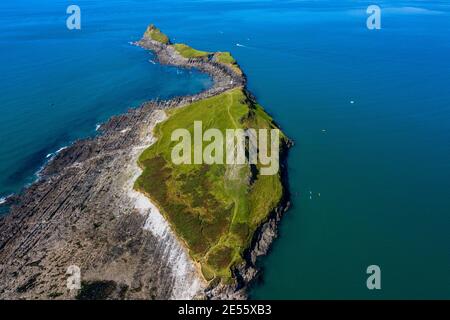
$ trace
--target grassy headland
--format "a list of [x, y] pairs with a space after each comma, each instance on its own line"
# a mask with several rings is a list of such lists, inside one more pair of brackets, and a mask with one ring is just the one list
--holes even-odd
[[185, 44], [174, 44], [173, 46], [178, 53], [185, 58], [207, 58], [210, 54], [209, 52], [201, 51], [194, 49], [191, 47]]
[[[143, 152], [139, 159], [139, 164], [144, 171], [135, 184], [135, 188], [148, 196], [158, 207], [188, 248], [193, 259], [200, 263], [203, 275], [208, 280], [217, 279], [229, 284], [232, 280], [231, 268], [243, 260], [242, 254], [249, 246], [254, 233], [279, 203], [284, 193], [280, 175], [266, 176], [259, 174], [259, 164], [252, 167], [248, 165], [206, 164], [174, 165], [171, 159], [172, 148], [178, 143], [171, 141], [171, 134], [176, 129], [184, 128], [193, 134], [193, 121], [202, 121], [204, 130], [215, 127], [225, 134], [225, 129], [271, 129], [276, 128], [272, 120], [264, 111], [262, 107], [249, 98], [244, 88], [236, 88], [216, 96], [193, 103], [187, 106], [169, 111], [167, 120], [159, 124], [154, 131], [157, 142]], [[283, 134], [280, 139], [285, 141]]]

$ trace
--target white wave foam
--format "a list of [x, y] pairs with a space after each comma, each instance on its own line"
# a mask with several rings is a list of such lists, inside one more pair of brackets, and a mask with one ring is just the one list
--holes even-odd
[[55, 152], [55, 155], [59, 154], [60, 152], [68, 148], [66, 147], [68, 146], [63, 146], [65, 147], [62, 147]]
[[[62, 147], [57, 150], [53, 153], [51, 153], [47, 154], [45, 158], [48, 159], [50, 159], [56, 156], [57, 155], [62, 151], [68, 148], [66, 147], [68, 146], [63, 146], [65, 147]], [[46, 164], [44, 164], [38, 171], [38, 173], [42, 171], [45, 168]]]
[[51, 153], [47, 154], [45, 158], [46, 160], [44, 164], [36, 171], [35, 176], [36, 177], [34, 181], [29, 183], [25, 185], [25, 188], [27, 188], [33, 184], [41, 179], [41, 174], [42, 172], [48, 164], [50, 162], [62, 151], [68, 148], [69, 147], [65, 146], [60, 148], [53, 153]]
[[14, 195], [12, 194], [9, 195], [4, 197], [0, 197], [0, 205], [5, 204], [8, 199], [9, 198]]
[[101, 125], [100, 124], [96, 124], [95, 131], [98, 131], [100, 129]]

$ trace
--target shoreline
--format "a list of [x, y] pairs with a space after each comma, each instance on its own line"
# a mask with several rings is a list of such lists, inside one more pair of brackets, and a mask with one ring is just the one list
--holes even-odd
[[[262, 247], [268, 247], [276, 235], [277, 224], [271, 217], [256, 234], [248, 251], [249, 260], [234, 271], [239, 280], [238, 287], [222, 286], [209, 288], [194, 275], [189, 279], [199, 290], [188, 291], [183, 285], [183, 277], [190, 272], [189, 262], [184, 258], [176, 260], [186, 251], [173, 241], [164, 246], [165, 237], [172, 233], [166, 220], [145, 214], [156, 207], [150, 202], [136, 195], [129, 187], [138, 172], [136, 158], [139, 148], [149, 145], [148, 136], [155, 124], [157, 111], [184, 106], [238, 87], [246, 88], [245, 74], [238, 75], [230, 68], [211, 61], [183, 58], [168, 50], [166, 46], [144, 38], [134, 44], [153, 51], [159, 63], [190, 69], [194, 68], [211, 76], [214, 85], [200, 93], [161, 101], [157, 100], [142, 104], [139, 108], [131, 109], [125, 114], [111, 117], [107, 122], [98, 127], [99, 134], [94, 137], [76, 141], [49, 159], [42, 169], [38, 180], [29, 186], [20, 194], [14, 196], [14, 202], [8, 214], [0, 219], [0, 297], [7, 299], [15, 298], [44, 299], [48, 298], [69, 299], [75, 298], [74, 294], [65, 288], [66, 266], [75, 264], [80, 266], [86, 288], [94, 288], [105, 280], [111, 285], [109, 299], [160, 299], [204, 297], [210, 299], [247, 299], [246, 289], [258, 274], [256, 262]], [[275, 210], [278, 222], [284, 210]], [[198, 296], [193, 291], [203, 292]], [[157, 228], [165, 227], [165, 232]], [[268, 240], [269, 232], [273, 237]]]

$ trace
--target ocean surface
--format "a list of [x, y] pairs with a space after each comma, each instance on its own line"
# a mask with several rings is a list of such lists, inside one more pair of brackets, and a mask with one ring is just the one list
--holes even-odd
[[[128, 44], [140, 38], [148, 23], [155, 23], [175, 41], [184, 42], [203, 50], [232, 52], [249, 78], [249, 88], [296, 144], [289, 154], [289, 177], [293, 206], [282, 221], [280, 236], [269, 255], [263, 259], [264, 276], [251, 292], [253, 299], [450, 298], [450, 2], [426, 0], [404, 1], [319, 1], [125, 0], [76, 0], [72, 2], [53, 0], [2, 0], [0, 7], [0, 198], [19, 191], [36, 178], [36, 172], [59, 149], [80, 138], [95, 135], [96, 125], [149, 99], [170, 97], [198, 92], [211, 85], [211, 79], [200, 73], [152, 64], [152, 54]], [[81, 7], [82, 29], [70, 31], [66, 28], [66, 8], [71, 3]], [[382, 30], [368, 30], [366, 8], [377, 3], [382, 9]], [[368, 265], [380, 265], [382, 290], [369, 291], [366, 286]]]

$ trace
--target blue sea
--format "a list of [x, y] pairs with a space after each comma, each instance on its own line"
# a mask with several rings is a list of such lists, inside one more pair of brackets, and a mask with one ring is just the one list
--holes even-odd
[[[17, 192], [36, 179], [36, 173], [57, 150], [78, 139], [95, 135], [98, 124], [147, 100], [196, 93], [210, 86], [211, 78], [198, 72], [152, 64], [153, 55], [128, 43], [139, 39], [149, 23], [154, 23], [174, 40], [208, 51], [231, 51], [249, 78], [249, 89], [296, 144], [289, 154], [289, 178], [293, 206], [282, 221], [280, 237], [262, 263], [264, 275], [250, 292], [253, 299], [450, 298], [450, 2], [428, 0], [392, 1], [306, 0], [302, 1], [146, 0], [2, 0], [0, 8], [0, 198]], [[367, 7], [373, 4], [381, 6], [381, 31], [366, 28]], [[81, 30], [68, 30], [66, 9], [71, 3], [81, 7]], [[367, 290], [368, 265], [378, 265], [381, 270], [381, 290]]]

